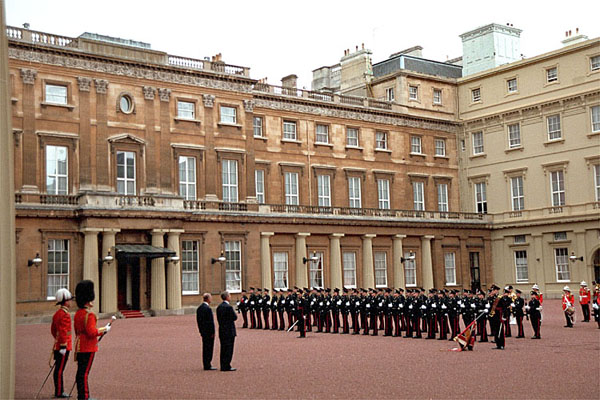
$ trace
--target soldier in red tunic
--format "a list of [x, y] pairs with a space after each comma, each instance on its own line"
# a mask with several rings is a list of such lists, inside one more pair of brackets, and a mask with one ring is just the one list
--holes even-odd
[[582, 309], [583, 317], [583, 322], [590, 322], [590, 303], [591, 295], [586, 282], [582, 281], [580, 285], [581, 287], [579, 291], [579, 301]]
[[78, 394], [78, 399], [89, 399], [89, 391], [88, 378], [95, 354], [98, 350], [98, 337], [106, 333], [110, 330], [110, 324], [98, 329], [96, 325], [97, 320], [96, 316], [91, 310], [95, 297], [93, 281], [83, 280], [76, 287], [75, 295], [77, 304], [79, 308], [74, 317], [74, 327], [77, 338], [76, 341], [76, 360], [78, 364], [76, 379]]
[[56, 305], [61, 305], [52, 318], [51, 333], [55, 340], [53, 348], [54, 366], [54, 378], [55, 392], [54, 397], [59, 398], [67, 398], [70, 396], [64, 391], [63, 378], [64, 370], [72, 347], [71, 326], [71, 317], [69, 310], [72, 296], [68, 289], [63, 288], [58, 290], [55, 296], [56, 300]]
[[573, 326], [574, 304], [574, 296], [572, 295], [568, 286], [566, 286], [562, 289], [564, 293], [562, 297], [562, 309], [565, 315], [566, 323], [565, 327], [573, 328]]

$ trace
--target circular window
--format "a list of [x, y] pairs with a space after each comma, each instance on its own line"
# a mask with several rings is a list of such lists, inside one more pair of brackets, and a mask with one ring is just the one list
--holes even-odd
[[133, 110], [133, 102], [131, 98], [127, 95], [122, 95], [120, 99], [120, 110], [124, 113], [128, 114], [132, 112]]

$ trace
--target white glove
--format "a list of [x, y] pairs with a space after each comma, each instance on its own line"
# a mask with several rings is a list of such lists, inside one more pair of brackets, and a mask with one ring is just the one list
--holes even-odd
[[485, 309], [484, 312], [485, 313], [487, 314], [489, 311], [488, 309]]
[[442, 304], [441, 308], [445, 310], [446, 309], [447, 309], [446, 305], [444, 304]]
[[471, 304], [471, 308], [475, 309], [476, 307], [476, 305], [475, 304]]
[[392, 302], [391, 304], [390, 302], [388, 305], [388, 308], [392, 308], [393, 306]]
[[537, 308], [539, 309], [537, 310], [542, 311], [543, 309], [543, 307], [541, 306]]
[[338, 300], [337, 303], [338, 306], [342, 304], [342, 301], [340, 300]]
[[319, 306], [323, 306], [323, 302], [319, 302]]
[[400, 308], [404, 308], [404, 304], [400, 304]]
[[239, 307], [240, 306], [240, 302], [239, 301], [235, 304]]
[[487, 303], [485, 306], [486, 309], [489, 309], [490, 307], [489, 303], [488, 305]]
[[427, 308], [425, 307], [427, 306], [423, 305], [422, 304], [421, 309], [425, 310]]
[[412, 303], [410, 306], [409, 304], [409, 309], [412, 309], [413, 307]]
[[435, 303], [433, 303], [432, 306], [432, 308], [437, 308], [437, 304]]
[[254, 305], [256, 303], [253, 301], [252, 300], [251, 305]]
[[515, 304], [516, 303], [511, 303], [510, 307], [511, 306], [512, 307], [516, 307]]
[[582, 296], [579, 296], [579, 300], [581, 303], [582, 297]]
[[67, 350], [65, 349], [67, 348], [61, 348], [59, 351], [59, 353], [63, 356], [65, 355]]
[[383, 304], [381, 301], [379, 304], [380, 309], [382, 307], [383, 305]]
[[531, 307], [527, 305], [525, 308], [527, 310], [531, 309], [529, 308]]
[[593, 307], [594, 309], [598, 309], [600, 307], [595, 303], [594, 302]]
[[348, 307], [350, 306], [350, 302], [348, 300], [346, 303], [347, 308]]
[[461, 301], [457, 301], [459, 302], [457, 303], [460, 307], [461, 306], [463, 305]]
[[112, 325], [108, 324], [103, 328], [105, 328], [105, 332], [108, 333], [110, 331], [111, 327], [111, 326]]
[[466, 308], [465, 304], [461, 304], [461, 308]]
[[357, 301], [355, 304], [357, 307], [360, 306], [360, 302]]
[[294, 305], [294, 301], [292, 299], [290, 302], [291, 305]]
[[366, 308], [370, 308], [371, 306], [372, 305], [368, 304], [367, 303]]
[[[282, 300], [281, 303], [284, 304], [287, 302], [284, 300]], [[252, 302], [252, 304], [253, 304], [253, 303]]]

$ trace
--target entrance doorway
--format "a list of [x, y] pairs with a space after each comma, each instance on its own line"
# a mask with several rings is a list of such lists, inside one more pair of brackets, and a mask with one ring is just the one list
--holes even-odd
[[600, 282], [600, 249], [599, 249], [594, 252], [593, 260], [594, 274], [594, 279], [596, 283]]
[[118, 264], [117, 268], [118, 272], [118, 310], [140, 310], [140, 259], [137, 257], [126, 257], [118, 260]]
[[469, 255], [470, 262], [471, 282], [471, 290], [481, 290], [480, 279], [480, 271], [479, 256], [479, 252], [470, 252]]

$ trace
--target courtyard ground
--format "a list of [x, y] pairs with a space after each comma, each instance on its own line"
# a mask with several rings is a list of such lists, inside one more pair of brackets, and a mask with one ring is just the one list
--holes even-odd
[[[94, 398], [111, 399], [254, 398], [259, 399], [326, 398], [379, 399], [385, 398], [448, 399], [468, 398], [519, 399], [598, 399], [600, 395], [600, 330], [595, 322], [580, 323], [581, 313], [577, 307], [578, 321], [573, 329], [563, 328], [564, 320], [558, 300], [545, 300], [541, 340], [531, 340], [532, 332], [529, 322], [525, 321], [526, 339], [507, 338], [505, 351], [495, 351], [492, 343], [477, 343], [473, 352], [449, 352], [455, 342], [434, 340], [308, 333], [307, 339], [296, 339], [297, 333], [241, 329], [241, 316], [238, 320], [238, 332], [232, 365], [237, 372], [203, 371], [201, 357], [201, 340], [196, 327], [194, 315], [117, 320], [109, 334], [102, 341], [90, 374], [90, 392]], [[53, 341], [47, 324], [17, 325], [16, 398], [33, 398], [49, 370], [48, 361]], [[65, 372], [65, 386], [69, 389], [74, 381], [76, 365], [70, 360]], [[51, 376], [41, 394], [41, 398], [49, 398], [53, 393]], [[216, 339], [213, 365], [218, 368], [219, 343]]]

